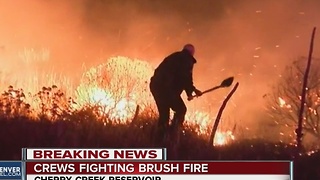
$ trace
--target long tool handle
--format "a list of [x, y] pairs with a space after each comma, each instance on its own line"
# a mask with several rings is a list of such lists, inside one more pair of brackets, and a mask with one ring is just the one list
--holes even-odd
[[[217, 86], [216, 86], [212, 88], [206, 90], [201, 93], [203, 94], [213, 91], [222, 87], [221, 85]], [[193, 97], [197, 97], [197, 95], [193, 95]]]
[[218, 85], [220, 86], [216, 86], [214, 87], [209, 89], [202, 92], [204, 94], [212, 91], [218, 89], [222, 87], [223, 86]]

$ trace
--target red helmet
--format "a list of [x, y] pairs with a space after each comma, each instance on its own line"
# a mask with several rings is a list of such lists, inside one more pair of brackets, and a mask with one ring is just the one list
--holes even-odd
[[188, 50], [192, 56], [194, 55], [195, 51], [195, 47], [191, 44], [188, 44], [184, 45], [183, 49], [186, 50]]

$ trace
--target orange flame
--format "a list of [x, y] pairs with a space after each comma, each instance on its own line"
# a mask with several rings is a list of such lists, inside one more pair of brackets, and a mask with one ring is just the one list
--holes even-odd
[[232, 131], [229, 130], [225, 132], [219, 132], [219, 131], [216, 133], [213, 145], [215, 146], [219, 146], [227, 144], [232, 141], [235, 140], [235, 136], [233, 135]]
[[[103, 108], [100, 113], [102, 114], [106, 114], [108, 118], [121, 120], [117, 122], [127, 124], [133, 117], [138, 104], [141, 108], [153, 106], [154, 102], [150, 92], [146, 87], [148, 87], [149, 80], [154, 71], [149, 64], [143, 61], [130, 59], [126, 57], [114, 57], [109, 59], [106, 63], [94, 68], [89, 69], [84, 75], [81, 83], [77, 90], [77, 102], [79, 102], [80, 107], [87, 105], [93, 105], [97, 104], [104, 107]], [[194, 111], [189, 110], [186, 116], [186, 123], [196, 128], [196, 132], [200, 135], [203, 134], [208, 135], [209, 123], [210, 125], [213, 119], [208, 112]], [[215, 140], [215, 145], [223, 145], [228, 143], [232, 140], [234, 140], [234, 136], [231, 131], [221, 132], [218, 131]]]
[[282, 109], [284, 107], [289, 109], [292, 107], [290, 106], [292, 105], [288, 104], [287, 103], [283, 98], [279, 97], [278, 99], [279, 101], [279, 105]]

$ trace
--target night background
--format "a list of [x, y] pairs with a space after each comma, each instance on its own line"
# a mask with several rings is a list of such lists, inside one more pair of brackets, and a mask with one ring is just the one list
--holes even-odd
[[[320, 1], [316, 0], [237, 0], [153, 0], [79, 0], [75, 1], [31, 0], [12, 1], [0, 0], [0, 89], [3, 93], [0, 98], [0, 160], [21, 159], [21, 148], [26, 147], [109, 147], [158, 147], [150, 137], [156, 124], [157, 112], [155, 104], [149, 91], [149, 80], [158, 64], [169, 54], [180, 49], [187, 43], [192, 43], [196, 49], [195, 57], [198, 61], [194, 68], [194, 83], [201, 91], [220, 84], [223, 79], [234, 75], [234, 83], [231, 87], [220, 89], [189, 102], [183, 94], [188, 110], [183, 137], [178, 147], [168, 147], [169, 159], [242, 160], [280, 160], [295, 159], [297, 180], [320, 179], [320, 126], [320, 72], [320, 36], [315, 33], [311, 70], [309, 75], [303, 126], [303, 149], [298, 157], [294, 158], [297, 122], [300, 105], [303, 76], [306, 68], [312, 31], [314, 27], [319, 27]], [[220, 106], [237, 81], [239, 86], [224, 109], [214, 141], [208, 144], [209, 137]]]

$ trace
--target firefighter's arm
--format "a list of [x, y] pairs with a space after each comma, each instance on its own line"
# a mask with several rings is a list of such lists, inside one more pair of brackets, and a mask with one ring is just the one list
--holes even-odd
[[185, 91], [188, 97], [188, 99], [189, 101], [193, 99], [193, 97], [192, 93], [195, 92], [196, 96], [201, 96], [202, 94], [202, 92], [195, 87], [193, 81], [193, 68], [194, 64], [193, 62], [195, 62], [196, 61], [191, 61], [192, 63], [188, 64], [187, 63], [185, 74], [185, 78], [182, 79], [184, 79]]
[[184, 66], [183, 72], [183, 76], [181, 80], [183, 83], [184, 89], [188, 97], [191, 97], [193, 92], [196, 90], [196, 89], [193, 83], [193, 63], [189, 62], [191, 63], [185, 63]]

